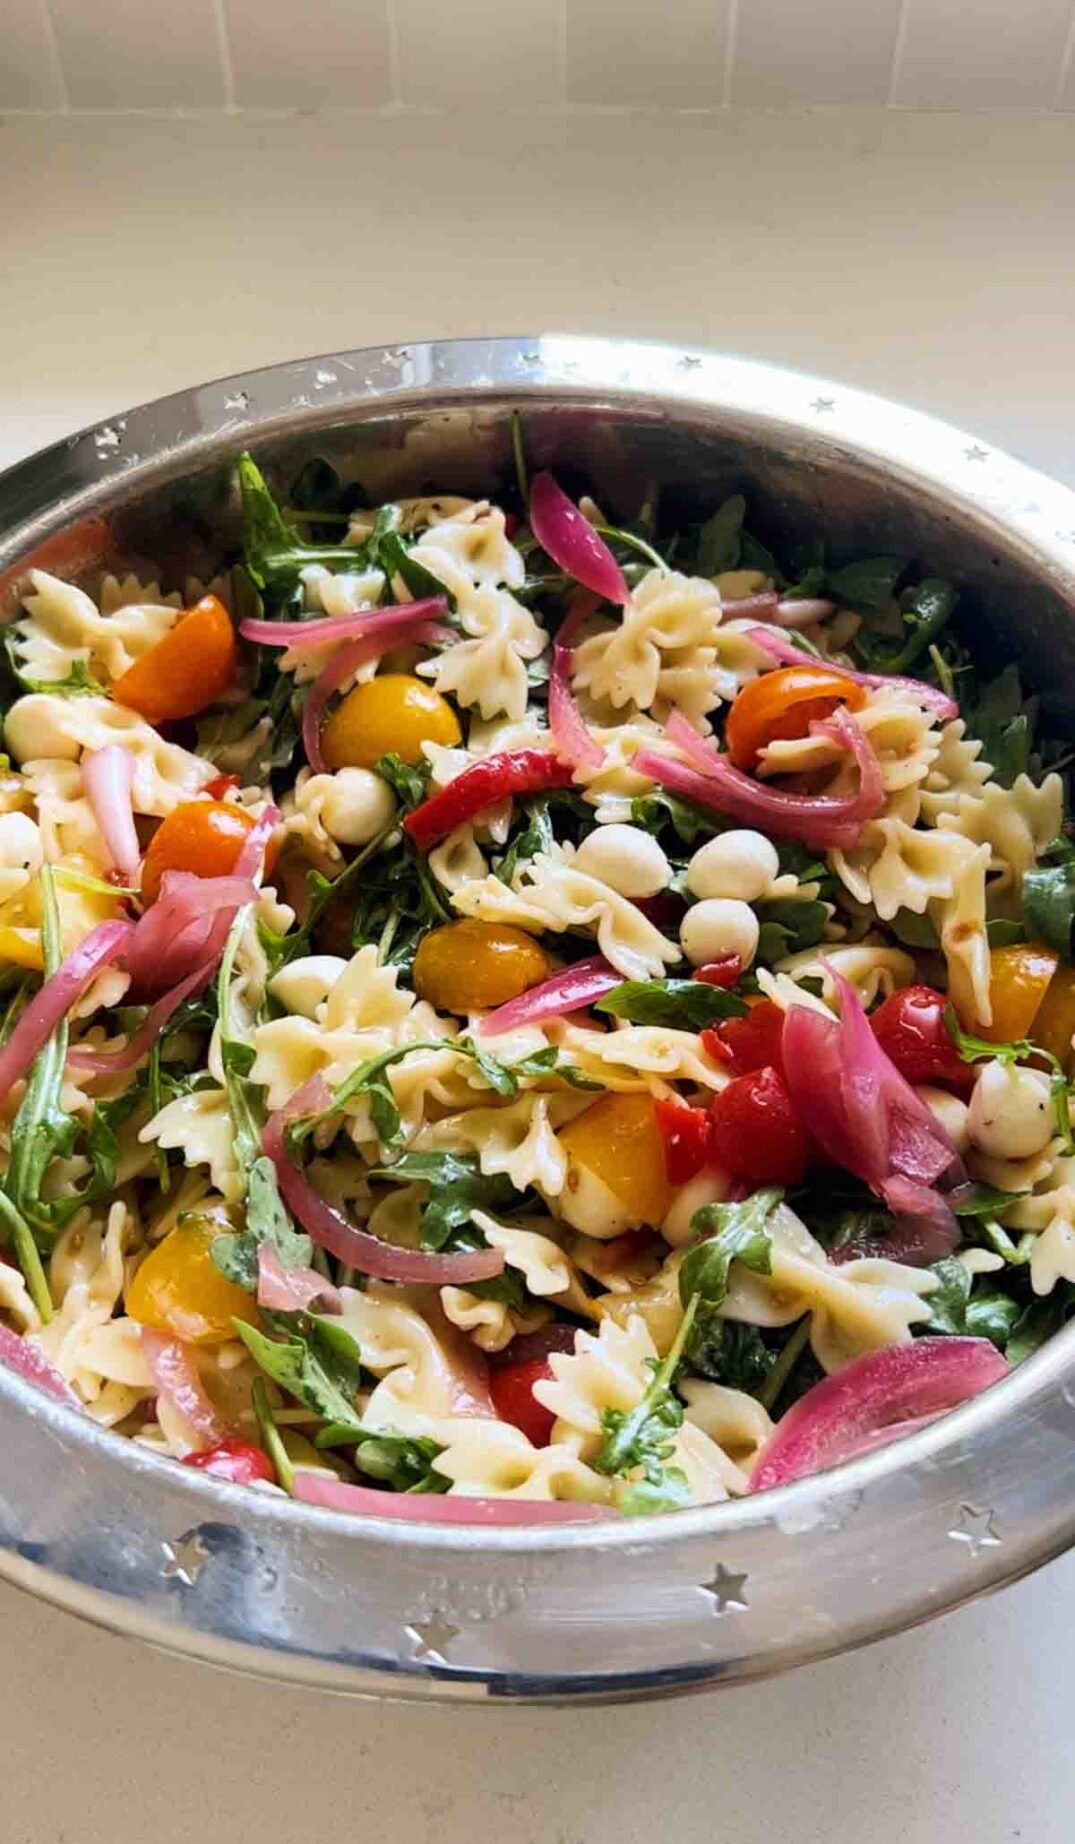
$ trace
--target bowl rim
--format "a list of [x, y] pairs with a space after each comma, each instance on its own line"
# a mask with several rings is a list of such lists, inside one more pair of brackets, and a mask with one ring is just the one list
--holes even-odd
[[[819, 448], [841, 450], [957, 507], [1035, 563], [1037, 574], [1075, 604], [1075, 492], [945, 422], [852, 387], [749, 359], [665, 343], [546, 333], [529, 337], [438, 341], [331, 353], [236, 373], [116, 414], [17, 462], [0, 476], [0, 573], [57, 531], [121, 494], [126, 482], [162, 483], [223, 452], [298, 427], [312, 431], [342, 421], [388, 420], [401, 412], [442, 404], [519, 403], [652, 405], [672, 421], [692, 411], [734, 413], [761, 427], [814, 431]], [[663, 1559], [701, 1539], [733, 1543], [763, 1529], [799, 1528], [816, 1504], [853, 1506], [867, 1494], [917, 1474], [942, 1471], [988, 1432], [1032, 1418], [1066, 1394], [1075, 1371], [1074, 1323], [992, 1390], [888, 1448], [760, 1496], [609, 1524], [494, 1528], [407, 1523], [405, 1548], [426, 1560], [652, 1554]], [[319, 1530], [377, 1550], [399, 1545], [400, 1524], [389, 1517], [357, 1517], [229, 1485], [115, 1435], [0, 1368], [0, 1415], [14, 1409], [70, 1449], [90, 1454], [151, 1493], [161, 1486], [171, 1517], [187, 1515], [196, 1523], [227, 1513], [266, 1536]], [[931, 1604], [933, 1612], [1025, 1571], [1075, 1540], [1075, 1497], [1069, 1513], [1035, 1539], [982, 1555]], [[127, 1629], [134, 1623], [99, 1581], [80, 1610]], [[0, 1517], [0, 1575], [22, 1581], [27, 1564]], [[206, 1636], [178, 1621], [168, 1642], [207, 1655]], [[34, 1566], [37, 1591], [70, 1602], [45, 1569]], [[923, 1616], [904, 1612], [878, 1616], [878, 1635]], [[705, 1674], [747, 1675], [724, 1660]], [[0, 1514], [7, 1487], [0, 1461]]]

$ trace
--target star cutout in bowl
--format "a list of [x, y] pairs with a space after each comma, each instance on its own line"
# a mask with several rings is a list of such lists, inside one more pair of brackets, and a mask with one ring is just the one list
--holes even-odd
[[977, 443], [964, 450], [965, 457], [968, 461], [975, 462], [984, 462], [988, 457], [988, 452]]
[[160, 1574], [164, 1579], [174, 1579], [186, 1586], [193, 1586], [211, 1555], [198, 1530], [191, 1530], [184, 1533], [173, 1542], [163, 1541], [162, 1546], [165, 1558]]
[[717, 1566], [713, 1579], [699, 1585], [701, 1591], [710, 1596], [713, 1603], [712, 1612], [718, 1616], [730, 1612], [747, 1610], [748, 1604], [744, 1591], [747, 1578], [746, 1573], [737, 1573], [728, 1569], [722, 1563]]
[[414, 1659], [427, 1659], [442, 1665], [447, 1662], [447, 1652], [451, 1643], [460, 1632], [460, 1628], [450, 1623], [439, 1613], [434, 1613], [428, 1621], [422, 1623], [416, 1622], [406, 1626], [406, 1634], [415, 1644]]
[[949, 1538], [965, 1544], [974, 1558], [984, 1549], [999, 1546], [1002, 1540], [996, 1528], [994, 1511], [990, 1508], [981, 1508], [963, 1503], [959, 1509], [959, 1515], [956, 1525], [947, 1532]]
[[835, 400], [831, 398], [826, 398], [820, 396], [812, 401], [809, 407], [818, 415], [834, 412], [835, 407]]

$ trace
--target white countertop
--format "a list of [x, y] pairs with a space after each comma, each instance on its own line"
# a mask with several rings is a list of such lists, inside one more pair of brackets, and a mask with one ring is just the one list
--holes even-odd
[[[127, 405], [217, 374], [321, 350], [431, 335], [564, 329], [654, 336], [707, 344], [827, 373], [932, 408], [1072, 480], [1075, 119], [918, 116], [850, 112], [692, 118], [317, 118], [0, 120], [4, 287], [0, 297], [0, 463]], [[246, 1683], [138, 1649], [0, 1589], [0, 1712], [5, 1844], [277, 1844], [381, 1834], [396, 1844], [461, 1844], [502, 1834], [512, 1844], [753, 1844], [787, 1837], [806, 1844], [931, 1844], [955, 1831], [979, 1844], [1070, 1844], [1075, 1806], [1070, 1764], [1075, 1558], [1018, 1587], [911, 1635], [767, 1685], [660, 1706], [602, 1711], [452, 1711], [357, 1704]]]

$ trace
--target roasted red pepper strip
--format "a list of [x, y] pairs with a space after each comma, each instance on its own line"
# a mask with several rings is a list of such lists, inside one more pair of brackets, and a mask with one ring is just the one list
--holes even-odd
[[670, 1184], [684, 1184], [697, 1175], [707, 1163], [710, 1147], [710, 1122], [706, 1110], [692, 1107], [681, 1102], [668, 1100], [656, 1100], [655, 1108], [658, 1127], [662, 1141], [666, 1174]]
[[722, 989], [731, 989], [736, 985], [742, 974], [742, 961], [739, 955], [732, 953], [694, 969], [691, 977], [696, 981], [709, 984]]
[[550, 752], [528, 749], [493, 754], [475, 762], [444, 788], [413, 811], [403, 822], [404, 830], [420, 850], [427, 851], [486, 808], [506, 798], [572, 785], [572, 769]]

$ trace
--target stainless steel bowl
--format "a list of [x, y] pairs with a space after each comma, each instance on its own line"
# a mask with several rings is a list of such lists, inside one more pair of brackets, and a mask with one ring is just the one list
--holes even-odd
[[[0, 1574], [32, 1592], [114, 1629], [229, 1667], [340, 1690], [456, 1699], [577, 1700], [652, 1695], [755, 1677], [902, 1629], [1026, 1573], [1075, 1541], [1075, 1325], [997, 1389], [902, 1443], [815, 1479], [746, 1501], [612, 1526], [486, 1530], [359, 1521], [215, 1482], [101, 1431], [0, 1369]], [[820, 533], [839, 547], [910, 553], [967, 586], [974, 643], [999, 658], [1014, 654], [1063, 722], [1075, 706], [1075, 495], [948, 426], [848, 388], [706, 352], [557, 336], [362, 350], [257, 371], [143, 406], [27, 460], [0, 478], [0, 592], [10, 608], [31, 558], [68, 572], [151, 559], [177, 574], [207, 567], [236, 534], [227, 460], [243, 444], [286, 474], [311, 455], [326, 455], [377, 494], [433, 488], [491, 492], [511, 475], [508, 410], [523, 410], [532, 456], [587, 477], [609, 511], [631, 512], [647, 479], [689, 509], [743, 485], [774, 535]]]

